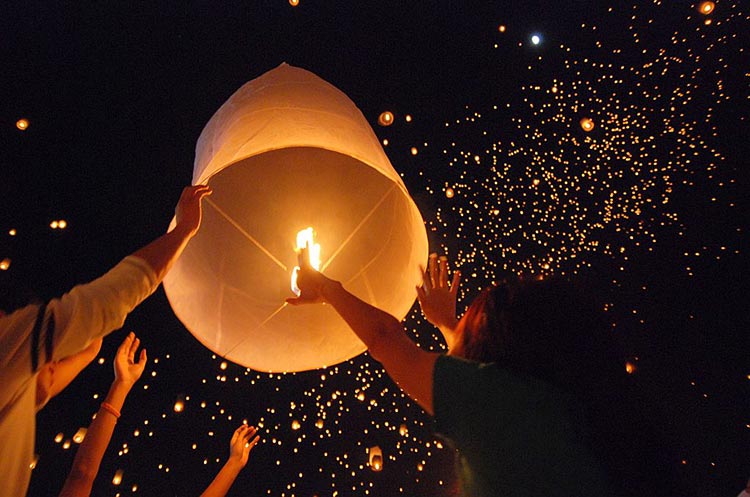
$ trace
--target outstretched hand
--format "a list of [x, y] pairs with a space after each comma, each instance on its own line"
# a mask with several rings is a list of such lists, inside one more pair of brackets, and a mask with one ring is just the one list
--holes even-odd
[[135, 360], [135, 355], [141, 341], [136, 337], [134, 333], [130, 332], [126, 337], [117, 350], [114, 361], [115, 380], [120, 382], [132, 385], [138, 380], [144, 371], [147, 360], [147, 354], [145, 348], [141, 350], [139, 358], [137, 362]]
[[427, 270], [423, 269], [423, 284], [417, 287], [417, 293], [422, 312], [428, 321], [443, 331], [454, 331], [458, 322], [456, 315], [456, 307], [457, 293], [461, 276], [460, 271], [454, 271], [452, 283], [448, 286], [448, 262], [445, 256], [438, 257], [435, 252], [429, 255], [429, 265]]
[[248, 461], [249, 453], [258, 442], [259, 438], [255, 427], [242, 424], [234, 432], [230, 442], [230, 459], [234, 458], [244, 467]]
[[212, 193], [211, 187], [205, 185], [186, 186], [183, 190], [181, 196], [175, 209], [176, 225], [189, 234], [194, 235], [200, 226], [202, 218], [202, 199]]
[[323, 289], [326, 284], [334, 281], [329, 279], [312, 267], [310, 262], [309, 247], [299, 250], [298, 257], [297, 286], [300, 290], [299, 297], [287, 298], [286, 303], [295, 305], [324, 302]]

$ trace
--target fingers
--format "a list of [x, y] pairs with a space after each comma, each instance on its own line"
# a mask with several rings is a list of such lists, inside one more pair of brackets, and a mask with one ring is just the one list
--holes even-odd
[[147, 361], [147, 352], [145, 348], [143, 349], [142, 349], [140, 354], [138, 364], [141, 365], [145, 366], [145, 364]]
[[131, 342], [130, 347], [128, 353], [128, 360], [132, 363], [136, 362], [135, 361], [135, 354], [137, 350], [140, 345], [140, 339], [134, 336], [133, 334], [134, 338]]
[[438, 283], [441, 288], [445, 288], [447, 286], [448, 264], [448, 260], [446, 256], [440, 256], [439, 258], [438, 273], [439, 271], [438, 279]]
[[421, 306], [421, 303], [425, 300], [427, 296], [427, 292], [425, 287], [423, 286], [416, 286], [417, 296]]
[[127, 356], [129, 352], [131, 344], [135, 336], [134, 332], [130, 332], [125, 338], [118, 348], [116, 354], [119, 355], [123, 355]]
[[454, 272], [453, 277], [450, 289], [450, 293], [455, 297], [457, 294], [461, 277], [461, 272], [457, 270], [455, 271]]
[[436, 253], [431, 253], [429, 256], [428, 268], [429, 272], [429, 279], [431, 284], [430, 288], [433, 288], [437, 286], [439, 280], [438, 279], [437, 271], [438, 267], [438, 261]]

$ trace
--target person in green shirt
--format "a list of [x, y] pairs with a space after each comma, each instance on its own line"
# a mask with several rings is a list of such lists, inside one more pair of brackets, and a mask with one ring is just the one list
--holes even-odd
[[325, 302], [333, 306], [399, 386], [429, 414], [435, 416], [436, 428], [458, 451], [457, 469], [462, 495], [472, 497], [527, 496], [582, 496], [637, 495], [652, 480], [644, 478], [619, 456], [637, 460], [641, 455], [628, 438], [634, 421], [616, 399], [626, 388], [624, 363], [617, 360], [601, 314], [567, 282], [557, 278], [510, 280], [481, 291], [460, 319], [456, 319], [456, 296], [461, 274], [457, 271], [448, 285], [448, 259], [431, 254], [422, 286], [416, 288], [424, 316], [442, 331], [450, 352], [443, 354], [423, 350], [408, 338], [401, 323], [396, 318], [370, 305], [344, 289], [343, 285], [311, 268], [306, 250], [301, 250], [297, 284], [302, 294], [286, 301], [293, 305]]

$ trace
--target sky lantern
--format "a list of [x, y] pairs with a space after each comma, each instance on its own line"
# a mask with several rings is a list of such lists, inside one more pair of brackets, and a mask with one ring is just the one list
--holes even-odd
[[500, 25], [498, 26], [498, 30], [500, 33], [504, 33], [506, 30], [506, 26], [504, 25]]
[[112, 480], [112, 484], [116, 486], [121, 484], [122, 480], [123, 474], [124, 473], [122, 469], [118, 469], [115, 473]]
[[298, 263], [296, 245], [299, 232], [312, 233], [314, 245], [318, 245], [320, 270], [366, 301], [402, 319], [408, 313], [416, 297], [415, 287], [420, 281], [419, 265], [426, 262], [428, 251], [426, 232], [421, 214], [363, 114], [345, 94], [309, 71], [283, 64], [240, 87], [210, 119], [197, 141], [192, 184], [210, 184], [214, 193], [205, 200], [203, 224], [163, 283], [174, 313], [197, 339], [220, 357], [256, 370], [268, 372], [306, 371], [340, 363], [365, 351], [364, 345], [330, 306], [289, 306], [284, 299], [293, 296], [290, 280]]
[[17, 120], [16, 125], [17, 129], [24, 131], [29, 128], [29, 121], [24, 118]]
[[0, 262], [0, 270], [4, 271], [9, 269], [11, 264], [11, 259], [9, 258], [3, 258]]
[[580, 125], [582, 129], [586, 132], [588, 132], [594, 129], [594, 122], [591, 118], [587, 117], [585, 117], [580, 120]]
[[383, 464], [383, 457], [381, 448], [378, 446], [374, 446], [369, 449], [369, 462], [370, 466], [373, 471], [378, 472], [382, 470]]
[[712, 1], [703, 1], [705, 2], [701, 2], [699, 6], [699, 10], [702, 14], [707, 15], [712, 13], [715, 7], [715, 3]]
[[289, 4], [294, 7], [298, 6], [300, 2], [300, 0], [289, 0]]
[[392, 112], [388, 111], [384, 111], [379, 115], [378, 120], [378, 124], [382, 126], [390, 126], [394, 121], [394, 115]]

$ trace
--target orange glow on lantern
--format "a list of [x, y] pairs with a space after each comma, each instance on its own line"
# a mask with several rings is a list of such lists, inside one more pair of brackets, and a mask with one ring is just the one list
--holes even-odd
[[[298, 232], [296, 238], [296, 250], [299, 251], [307, 247], [310, 265], [316, 270], [320, 270], [321, 261], [320, 257], [321, 253], [321, 249], [319, 244], [314, 243], [314, 232], [312, 227], [309, 227]], [[295, 295], [299, 296], [301, 292], [297, 284], [297, 274], [300, 268], [295, 265], [291, 278], [291, 288]]]
[[715, 3], [712, 1], [705, 1], [700, 4], [699, 9], [700, 12], [705, 15], [712, 13], [715, 7]]
[[504, 33], [506, 30], [506, 26], [504, 25], [500, 25], [498, 26], [498, 30], [500, 33]]
[[115, 485], [119, 485], [122, 481], [123, 474], [123, 470], [122, 469], [118, 469], [115, 473], [112, 480], [112, 484]]
[[182, 396], [178, 397], [174, 404], [173, 408], [174, 412], [179, 413], [184, 411], [184, 401], [182, 397], [180, 397]]
[[378, 122], [381, 126], [390, 126], [394, 121], [394, 115], [392, 112], [388, 111], [384, 111], [379, 115]]
[[447, 198], [453, 198], [455, 194], [455, 192], [451, 187], [447, 187], [445, 190], [445, 194]]
[[369, 463], [373, 471], [378, 472], [382, 470], [383, 464], [383, 460], [382, 451], [379, 446], [374, 446], [369, 449]]
[[83, 427], [80, 427], [73, 437], [73, 442], [77, 443], [78, 444], [82, 443], [85, 438], [87, 432], [87, 428]]
[[5, 258], [1, 261], [0, 262], [0, 270], [2, 270], [4, 271], [9, 269], [11, 263], [11, 259], [9, 258]]
[[635, 365], [632, 362], [628, 361], [625, 365], [626, 372], [629, 374], [633, 374], [636, 370], [637, 369]]
[[594, 122], [591, 118], [587, 117], [585, 117], [580, 120], [580, 125], [582, 129], [586, 132], [588, 132], [594, 129]]
[[300, 422], [297, 420], [293, 420], [291, 426], [292, 430], [299, 430], [301, 426]]
[[289, 4], [294, 7], [298, 6], [300, 2], [299, 0], [289, 0]]
[[30, 122], [26, 119], [24, 118], [17, 120], [16, 125], [17, 129], [24, 131], [28, 129], [29, 123]]

